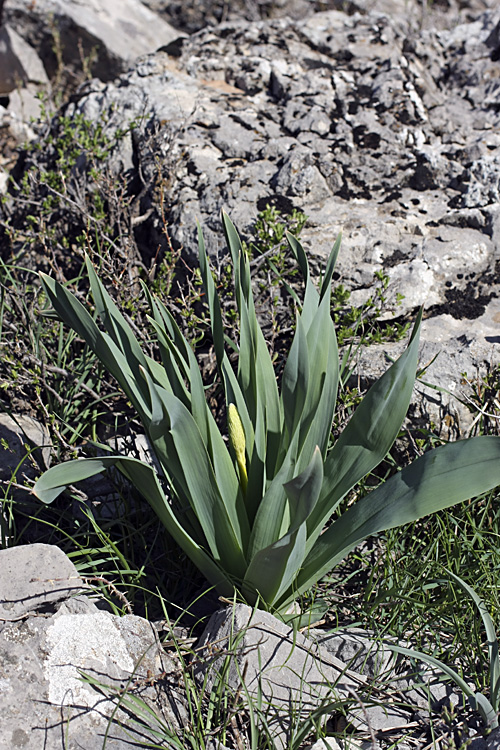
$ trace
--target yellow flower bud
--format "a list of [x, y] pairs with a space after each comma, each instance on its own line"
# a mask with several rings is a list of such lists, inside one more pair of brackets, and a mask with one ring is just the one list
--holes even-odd
[[245, 494], [248, 482], [246, 464], [245, 447], [246, 445], [244, 429], [239, 414], [235, 405], [231, 403], [228, 407], [228, 423], [230, 443], [234, 450], [239, 470], [241, 487]]

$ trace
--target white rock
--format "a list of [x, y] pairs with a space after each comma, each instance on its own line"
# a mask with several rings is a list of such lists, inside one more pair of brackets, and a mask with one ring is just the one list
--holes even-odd
[[37, 0], [36, 4], [29, 0], [10, 0], [6, 13], [18, 31], [36, 47], [43, 59], [47, 47], [44, 37], [55, 29], [60, 36], [61, 51], [65, 62], [75, 63], [81, 68], [81, 57], [78, 40], [81, 40], [84, 54], [89, 54], [94, 47], [99, 61], [101, 56], [119, 63], [122, 70], [137, 57], [152, 52], [182, 35], [139, 0], [85, 0]]

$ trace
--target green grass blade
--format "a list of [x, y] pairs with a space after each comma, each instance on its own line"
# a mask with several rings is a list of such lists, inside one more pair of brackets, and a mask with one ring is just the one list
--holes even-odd
[[484, 601], [478, 595], [471, 586], [451, 571], [447, 570], [447, 572], [471, 598], [475, 604], [481, 616], [485, 629], [487, 637], [489, 656], [490, 682], [490, 696], [492, 704], [498, 713], [500, 706], [499, 698], [500, 684], [500, 671], [499, 646], [494, 624]]
[[432, 656], [416, 650], [398, 646], [386, 641], [385, 645], [391, 650], [402, 655], [404, 655], [414, 659], [418, 659], [436, 667], [453, 680], [457, 686], [461, 689], [468, 698], [475, 699], [476, 694], [456, 671], [438, 659]]
[[488, 728], [493, 729], [498, 727], [498, 714], [486, 697], [480, 693], [474, 692], [458, 673], [443, 662], [432, 656], [416, 650], [396, 646], [390, 643], [386, 643], [387, 647], [396, 652], [425, 662], [439, 669], [446, 675], [451, 678], [467, 697], [472, 708], [480, 713]]

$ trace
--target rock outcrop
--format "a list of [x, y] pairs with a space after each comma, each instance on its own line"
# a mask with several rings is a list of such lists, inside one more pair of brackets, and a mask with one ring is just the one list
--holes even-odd
[[[448, 434], [463, 435], [473, 418], [461, 395], [463, 372], [473, 379], [499, 358], [500, 221], [499, 101], [500, 15], [491, 9], [464, 23], [440, 31], [418, 28], [417, 18], [394, 0], [394, 13], [324, 11], [298, 21], [285, 18], [247, 23], [225, 23], [168, 44], [160, 51], [144, 57], [112, 83], [90, 82], [63, 112], [70, 117], [79, 115], [102, 124], [110, 138], [136, 124], [107, 159], [109, 168], [126, 180], [127, 190], [135, 196], [134, 239], [146, 260], [167, 247], [163, 222], [167, 218], [171, 240], [189, 258], [196, 253], [196, 218], [203, 224], [207, 246], [214, 258], [221, 249], [220, 209], [224, 208], [245, 235], [267, 203], [287, 214], [297, 207], [310, 217], [301, 237], [308, 252], [326, 256], [339, 230], [345, 234], [336, 277], [353, 291], [352, 301], [360, 304], [374, 292], [374, 272], [383, 271], [390, 279], [384, 316], [389, 319], [413, 314], [422, 303], [426, 309], [423, 331], [422, 364], [432, 363], [424, 378], [441, 391], [418, 385], [425, 397], [414, 414]], [[379, 375], [400, 346], [372, 346], [361, 361], [360, 374], [370, 379]], [[161, 206], [157, 185], [163, 179]], [[37, 165], [27, 160], [25, 172]]]

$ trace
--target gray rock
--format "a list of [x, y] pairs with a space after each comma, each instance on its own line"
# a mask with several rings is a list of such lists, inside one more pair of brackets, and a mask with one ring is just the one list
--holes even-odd
[[[403, 732], [416, 710], [428, 714], [429, 707], [449, 701], [452, 690], [441, 684], [440, 675], [424, 670], [414, 675], [408, 664], [396, 667], [396, 659], [392, 651], [373, 641], [367, 633], [354, 629], [328, 635], [312, 630], [307, 638], [267, 613], [253, 610], [245, 605], [237, 605], [213, 614], [200, 641], [198, 652], [201, 662], [197, 668], [197, 680], [208, 689], [214, 687], [222, 673], [225, 687], [231, 694], [258, 696], [278, 747], [286, 747], [294, 730], [306, 720], [314, 708], [338, 701], [343, 702], [349, 723], [366, 734], [397, 727]], [[335, 714], [335, 708], [331, 705], [326, 714]], [[294, 716], [295, 728], [291, 723], [290, 716]], [[246, 691], [240, 690], [243, 682]]]
[[16, 89], [9, 94], [8, 112], [11, 118], [15, 117], [23, 129], [27, 131], [22, 139], [18, 139], [20, 148], [35, 138], [35, 134], [28, 124], [39, 121], [41, 112], [41, 103], [40, 95], [46, 88], [37, 83], [28, 83]]
[[[175, 675], [175, 665], [160, 648], [153, 628], [147, 621], [131, 615], [119, 618], [97, 608], [96, 603], [81, 593], [88, 591], [73, 565], [59, 549], [48, 545], [37, 544], [0, 551], [0, 748], [8, 750], [15, 748], [58, 750], [63, 747], [101, 750], [107, 733], [107, 746], [120, 750], [153, 740], [148, 727], [135, 723], [117, 705], [115, 696], [125, 696], [128, 691], [143, 699], [153, 712], [148, 725], [154, 729], [154, 712], [175, 730], [183, 710], [182, 702], [176, 695], [174, 683], [167, 690], [168, 674]], [[155, 678], [163, 688], [163, 696], [160, 701], [151, 685]], [[110, 690], [98, 690], [84, 676], [107, 686]]]
[[28, 0], [9, 0], [4, 11], [5, 18], [20, 36], [36, 50], [50, 76], [55, 73], [57, 62], [52, 48], [55, 34], [57, 34], [63, 59], [66, 64], [80, 69], [82, 64], [81, 56], [96, 57], [93, 68], [96, 74], [108, 80], [123, 70], [138, 56], [151, 52], [163, 45], [167, 45], [178, 37], [179, 33], [164, 20], [138, 0], [109, 0], [105, 3], [95, 0], [81, 3], [76, 0], [37, 0], [36, 4]]
[[87, 589], [73, 564], [59, 548], [46, 544], [34, 544], [0, 551], [2, 561], [0, 593], [0, 619], [21, 621], [27, 614], [52, 607], [67, 600], [74, 594], [82, 593]]
[[26, 415], [9, 415], [5, 413], [0, 413], [0, 439], [2, 443], [0, 447], [0, 479], [10, 481], [15, 473], [14, 481], [20, 484], [25, 477], [32, 478], [39, 473], [39, 468], [46, 468], [50, 467], [51, 443], [50, 438], [42, 424], [33, 418]]
[[0, 95], [8, 94], [26, 83], [48, 83], [48, 78], [43, 65], [35, 50], [13, 29], [5, 25], [0, 28]]
[[[475, 383], [481, 383], [482, 375], [498, 362], [500, 302], [496, 295], [485, 307], [483, 314], [471, 321], [445, 314], [423, 320], [420, 353], [420, 363], [425, 370], [415, 385], [414, 396], [410, 411], [411, 424], [431, 428], [437, 433], [452, 439], [468, 437], [480, 414], [472, 399]], [[404, 344], [371, 345], [361, 353], [355, 371], [355, 377], [360, 376], [368, 383], [381, 376], [391, 363], [403, 350]]]

